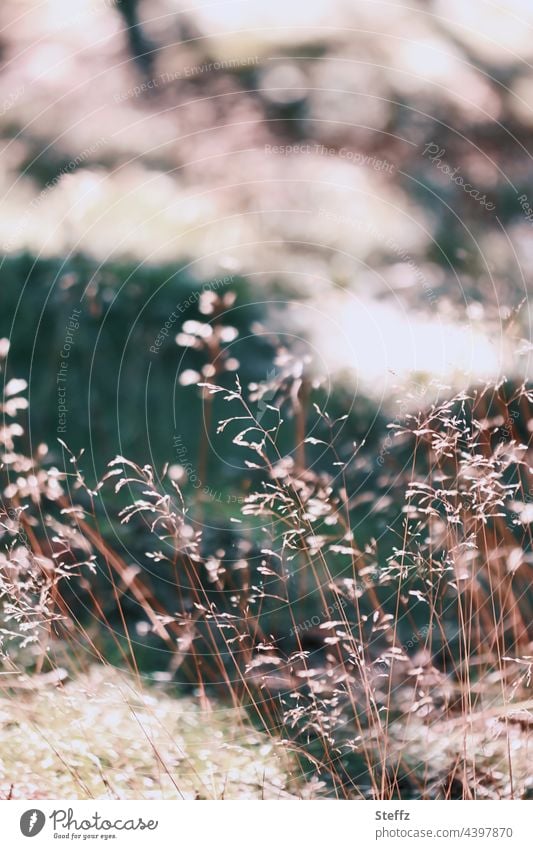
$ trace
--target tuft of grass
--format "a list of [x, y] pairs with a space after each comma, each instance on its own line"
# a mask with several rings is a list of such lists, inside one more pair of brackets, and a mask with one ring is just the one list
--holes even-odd
[[89, 673], [59, 687], [44, 686], [40, 690], [33, 678], [30, 690], [23, 689], [23, 680], [12, 696], [4, 695], [0, 700], [0, 793], [2, 798], [133, 799], [293, 799], [294, 783], [289, 776], [291, 762], [283, 747], [251, 727], [240, 710], [202, 707], [191, 697], [175, 699], [156, 686], [142, 687], [131, 677], [104, 666], [91, 668]]
[[533, 777], [531, 773], [531, 730], [533, 726], [533, 715], [529, 710], [533, 705], [532, 700], [512, 706], [501, 706], [479, 711], [472, 715], [467, 725], [462, 718], [429, 723], [416, 719], [399, 723], [391, 728], [388, 769], [398, 772], [399, 763], [417, 791], [412, 795], [428, 799], [486, 799], [533, 798]]

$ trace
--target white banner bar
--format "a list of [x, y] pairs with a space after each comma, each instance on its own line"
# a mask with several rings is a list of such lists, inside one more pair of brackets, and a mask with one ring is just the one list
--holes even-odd
[[507, 801], [496, 802], [438, 801], [403, 802], [291, 801], [204, 801], [64, 801], [36, 800], [32, 801], [5, 801], [0, 803], [2, 825], [1, 846], [7, 849], [32, 846], [36, 849], [76, 844], [98, 846], [159, 848], [199, 845], [216, 849], [297, 849], [330, 849], [335, 845], [347, 849], [365, 849], [374, 845], [378, 849], [428, 849], [432, 847], [498, 847], [502, 849], [533, 849], [532, 803]]

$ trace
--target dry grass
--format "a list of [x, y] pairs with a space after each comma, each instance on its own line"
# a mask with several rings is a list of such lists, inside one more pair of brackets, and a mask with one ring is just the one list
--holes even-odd
[[[150, 711], [139, 695], [95, 672], [96, 696], [85, 703], [86, 678], [53, 695], [83, 728], [79, 738], [62, 740], [63, 796], [76, 792], [156, 795], [269, 796], [276, 793], [321, 794], [342, 798], [522, 798], [531, 792], [528, 772], [533, 621], [531, 520], [532, 480], [530, 388], [505, 384], [475, 388], [396, 421], [378, 454], [343, 438], [345, 415], [335, 421], [312, 401], [315, 386], [305, 377], [304, 364], [279, 348], [275, 378], [245, 390], [231, 373], [236, 368], [224, 346], [235, 335], [224, 327], [225, 299], [209, 293], [200, 306], [206, 322], [187, 322], [180, 340], [206, 360], [193, 379], [205, 402], [208, 429], [216, 400], [222, 397], [229, 413], [201, 443], [198, 467], [205, 478], [209, 439], [229, 433], [258, 482], [233, 515], [237, 543], [209, 543], [209, 529], [202, 528], [202, 508], [183, 492], [174, 475], [117, 456], [98, 485], [90, 488], [74, 455], [67, 475], [46, 467], [45, 456], [28, 458], [14, 451], [19, 433], [6, 430], [4, 461], [8, 476], [2, 580], [6, 672], [18, 666], [29, 652], [36, 671], [55, 666], [50, 646], [65, 644], [81, 670], [88, 651], [106, 667], [101, 634], [115, 645], [125, 667], [139, 681], [137, 636], [157, 640], [169, 675], [196, 689], [203, 704], [214, 699], [236, 713], [211, 713], [208, 738], [219, 735], [220, 747], [203, 743], [201, 713], [192, 703], [153, 695]], [[133, 568], [101, 531], [102, 516], [125, 496], [129, 502], [118, 514], [124, 526], [134, 522], [146, 541], [143, 563]], [[101, 726], [112, 740], [123, 723], [129, 744], [118, 771], [90, 730]], [[97, 628], [87, 628], [64, 588], [79, 585]], [[298, 791], [291, 790], [276, 757], [282, 749], [298, 762]], [[103, 608], [102, 575], [120, 622], [121, 639]], [[364, 537], [364, 520], [369, 512], [383, 520], [380, 537]], [[279, 437], [287, 425], [296, 437], [292, 452], [281, 451]], [[42, 732], [48, 723], [38, 694], [32, 703]], [[154, 589], [149, 573], [165, 575], [165, 598]], [[242, 747], [231, 734], [232, 717], [238, 715]], [[262, 733], [251, 736], [243, 709]], [[144, 722], [138, 723], [131, 702], [138, 701]], [[321, 454], [320, 467], [309, 459], [310, 451]], [[185, 717], [193, 718], [190, 738]]]

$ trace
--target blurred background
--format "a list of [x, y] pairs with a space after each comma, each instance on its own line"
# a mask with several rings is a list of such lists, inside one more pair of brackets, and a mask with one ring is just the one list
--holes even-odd
[[[124, 449], [142, 455], [149, 443], [158, 460], [168, 455], [169, 401], [179, 353], [172, 333], [154, 356], [148, 349], [176, 303], [191, 291], [228, 276], [241, 293], [235, 322], [243, 326], [251, 316], [303, 346], [317, 373], [327, 374], [335, 385], [394, 408], [409, 381], [465, 386], [474, 380], [527, 373], [529, 328], [528, 281], [530, 276], [533, 176], [531, 167], [533, 11], [526, 1], [512, 0], [502, 8], [486, 2], [350, 2], [313, 0], [302, 10], [298, 4], [243, 2], [181, 4], [172, 0], [78, 0], [74, 3], [4, 0], [1, 13], [0, 131], [2, 135], [2, 333], [14, 336], [13, 365], [32, 371], [31, 390], [37, 400], [48, 397], [71, 307], [83, 310], [72, 356], [81, 379], [70, 374], [71, 447], [87, 446], [89, 412], [96, 441], [108, 455], [122, 438]], [[56, 412], [39, 404], [35, 410], [35, 432], [54, 432]], [[146, 400], [163, 407], [155, 423], [133, 414]], [[255, 377], [267, 377], [263, 363]]]

